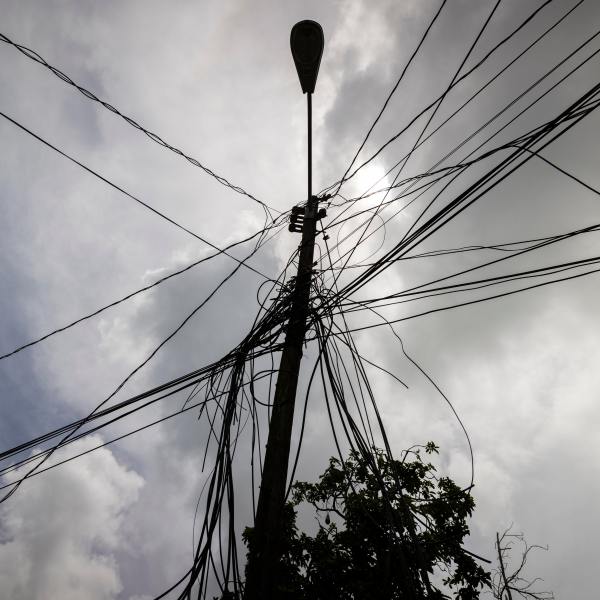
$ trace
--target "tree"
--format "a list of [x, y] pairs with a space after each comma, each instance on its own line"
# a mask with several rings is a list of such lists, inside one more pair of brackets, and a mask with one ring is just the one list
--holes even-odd
[[[523, 598], [531, 600], [555, 600], [552, 592], [535, 590], [534, 587], [537, 582], [541, 581], [539, 577], [530, 581], [522, 576], [530, 552], [536, 549], [548, 550], [548, 547], [536, 545], [528, 545], [522, 533], [512, 533], [510, 527], [501, 535], [496, 533], [496, 547], [498, 558], [498, 569], [494, 571], [491, 582], [493, 597], [498, 600], [517, 600], [517, 598]], [[515, 542], [519, 543], [522, 547], [520, 560], [515, 567], [510, 568], [510, 554], [514, 549]]]
[[[286, 525], [282, 535], [284, 539], [284, 555], [277, 570], [280, 597], [289, 600], [327, 600], [408, 599], [413, 600], [446, 598], [445, 590], [461, 600], [478, 599], [481, 588], [490, 582], [490, 576], [462, 546], [464, 537], [469, 533], [467, 522], [475, 506], [471, 495], [446, 477], [437, 477], [434, 466], [422, 460], [422, 452], [437, 453], [438, 449], [431, 441], [425, 446], [415, 447], [405, 452], [401, 460], [392, 460], [383, 450], [375, 449], [370, 453], [351, 452], [347, 460], [330, 459], [329, 466], [317, 483], [295, 483], [292, 490], [292, 500], [286, 505]], [[298, 505], [306, 503], [316, 511], [318, 526], [315, 536], [299, 531], [296, 523]], [[244, 540], [251, 549], [252, 529], [246, 528]]]

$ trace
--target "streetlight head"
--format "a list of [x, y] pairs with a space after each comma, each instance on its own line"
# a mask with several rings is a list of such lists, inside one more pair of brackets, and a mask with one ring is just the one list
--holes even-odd
[[290, 36], [290, 41], [291, 51], [300, 81], [303, 93], [313, 94], [315, 88], [321, 59], [323, 53], [324, 43], [324, 37], [323, 30], [320, 24], [311, 20], [305, 20], [297, 23], [293, 26]]

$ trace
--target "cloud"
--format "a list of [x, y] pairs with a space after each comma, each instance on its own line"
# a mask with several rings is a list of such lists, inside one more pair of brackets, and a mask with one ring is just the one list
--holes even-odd
[[[266, 0], [252, 3], [181, 3], [177, 10], [162, 2], [100, 3], [22, 2], [5, 10], [7, 34], [36, 48], [73, 77], [228, 178], [282, 209], [305, 199], [305, 107], [287, 45], [290, 25], [304, 17], [323, 22], [327, 43], [315, 100], [315, 188], [340, 177], [439, 2], [280, 3]], [[473, 538], [476, 549], [488, 555], [494, 530], [515, 519], [533, 541], [552, 544], [543, 569], [554, 587], [570, 596], [593, 567], [588, 542], [569, 538], [569, 532], [591, 531], [597, 454], [595, 431], [597, 284], [596, 279], [406, 322], [397, 328], [411, 353], [446, 391], [472, 434], [476, 455], [478, 509]], [[183, 574], [192, 560], [191, 527], [197, 497], [207, 475], [200, 472], [208, 426], [191, 412], [29, 482], [4, 509], [2, 578], [16, 598], [30, 598], [55, 584], [51, 597], [119, 598], [152, 597]], [[0, 238], [2, 349], [7, 350], [143, 285], [201, 255], [206, 249], [4, 124], [0, 125], [7, 147], [0, 169], [3, 228]], [[261, 214], [247, 199], [224, 190], [202, 173], [5, 46], [0, 49], [3, 109], [177, 220], [221, 246], [257, 227]], [[97, 319], [1, 364], [2, 445], [11, 445], [85, 414], [173, 329], [235, 265], [221, 257]], [[423, 249], [506, 241], [554, 233], [598, 221], [597, 198], [535, 161], [428, 242]], [[357, 335], [360, 350], [407, 381], [410, 390], [400, 389], [386, 376], [369, 369], [394, 450], [433, 439], [442, 446], [444, 471], [463, 482], [470, 475], [465, 441], [446, 404], [402, 354], [395, 339], [385, 332]], [[122, 397], [203, 365], [230, 349], [251, 324], [259, 279], [242, 270], [124, 391]], [[450, 3], [373, 135], [366, 157], [447, 84], [489, 7], [464, 1]], [[421, 150], [408, 165], [407, 176], [434, 162], [575, 45], [597, 22], [597, 7], [588, 2], [552, 39], [515, 68]], [[398, 263], [366, 291], [378, 296], [473, 265], [473, 254]], [[298, 477], [312, 481], [334, 450], [318, 384], [311, 399]], [[596, 179], [597, 117], [549, 150], [549, 156], [593, 185]], [[356, 193], [378, 179], [414, 142], [416, 128], [357, 178]], [[536, 125], [588, 85], [595, 63], [518, 128]], [[503, 2], [477, 56], [533, 8]], [[299, 240], [283, 234], [253, 264], [269, 275], [275, 275]], [[183, 404], [176, 398], [106, 431], [106, 439], [176, 410]], [[248, 524], [250, 499], [244, 445], [239, 446], [239, 527]], [[593, 234], [581, 242], [538, 257], [541, 264], [597, 251]], [[487, 70], [444, 101], [437, 123], [492, 74]], [[400, 237], [416, 208], [388, 224], [384, 251]], [[554, 2], [521, 40], [541, 30], [566, 7]], [[494, 65], [498, 68], [522, 47], [515, 42]], [[315, 349], [308, 347], [303, 368], [308, 371]], [[376, 235], [369, 250], [376, 250], [383, 236]]]
[[[6, 598], [13, 600], [40, 600], [48, 598], [111, 600], [116, 599], [122, 588], [115, 552], [128, 547], [124, 526], [137, 501], [143, 482], [140, 476], [118, 462], [109, 450], [102, 449], [76, 461], [64, 465], [58, 470], [32, 479], [25, 484], [22, 490], [2, 507], [1, 514], [3, 524], [0, 548], [0, 585]], [[98, 435], [72, 445], [72, 450], [83, 451], [102, 441]], [[18, 478], [25, 470], [21, 469], [11, 473], [11, 480]]]

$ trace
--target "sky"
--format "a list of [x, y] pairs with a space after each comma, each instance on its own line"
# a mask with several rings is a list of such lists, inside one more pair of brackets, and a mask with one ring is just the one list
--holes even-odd
[[[295, 22], [309, 17], [324, 26], [325, 48], [313, 104], [314, 190], [322, 190], [342, 177], [440, 4], [439, 0], [254, 1], [179, 1], [1, 0], [1, 34], [37, 52], [81, 86], [221, 176], [282, 213], [306, 199], [306, 107], [289, 50], [289, 31]], [[84, 95], [8, 44], [0, 42], [0, 208], [0, 354], [4, 354], [211, 253], [211, 248], [48, 148], [8, 120], [8, 116], [181, 225], [221, 248], [264, 227], [264, 210], [250, 198], [232, 190]], [[550, 550], [532, 555], [529, 573], [560, 598], [595, 598], [593, 542], [600, 534], [595, 500], [600, 493], [599, 277], [595, 274], [506, 297], [398, 322], [395, 327], [406, 351], [448, 397], [469, 432], [474, 452], [476, 507], [467, 548], [493, 559], [495, 533], [510, 527]], [[0, 588], [7, 599], [150, 600], [180, 577], [192, 562], [194, 512], [208, 472], [201, 470], [208, 429], [191, 411], [28, 480], [0, 509]], [[236, 265], [233, 259], [221, 255], [58, 335], [0, 361], [0, 448], [6, 449], [86, 415], [164, 340]], [[544, 6], [524, 28], [446, 96], [428, 133], [577, 4], [577, 8], [418, 149], [405, 168], [404, 178], [424, 172], [518, 97], [525, 94], [442, 164], [456, 164], [600, 46], [596, 37], [531, 90], [527, 89], [599, 30], [600, 8], [594, 0], [502, 0], [468, 59], [463, 73], [538, 8]], [[535, 239], [600, 224], [598, 194], [535, 157], [415, 249], [415, 253]], [[115, 397], [120, 400], [208, 364], [234, 348], [252, 325], [265, 278], [276, 278], [299, 241], [285, 226], [248, 261], [260, 274], [242, 267]], [[471, 464], [464, 434], [443, 397], [406, 355], [388, 326], [356, 332], [356, 344], [370, 360], [399, 375], [407, 389], [378, 370], [369, 371], [394, 452], [434, 439], [440, 447], [439, 470], [468, 486]], [[496, 1], [448, 0], [359, 156], [360, 165], [445, 90]], [[357, 300], [379, 297], [498, 258], [500, 251], [487, 249], [397, 262], [352, 297]], [[600, 59], [596, 55], [485, 146], [490, 149], [550, 120], [599, 81]], [[597, 147], [600, 115], [594, 112], [542, 151], [548, 160], [598, 190]], [[337, 203], [392, 183], [386, 172], [414, 145], [427, 114], [353, 177], [329, 207], [325, 227], [343, 210]], [[397, 201], [374, 219], [373, 235], [359, 247], [338, 283], [345, 283], [398, 242], [424, 206], [417, 203], [396, 214]], [[319, 386], [312, 392], [297, 478], [314, 481], [335, 451]], [[600, 255], [594, 232], [468, 275], [467, 281]], [[175, 398], [72, 445], [51, 461], [74, 455], [182, 407]], [[485, 291], [386, 307], [385, 316], [392, 320], [486, 295]], [[241, 530], [251, 520], [248, 467], [240, 461], [237, 520]], [[356, 245], [358, 218], [326, 232], [342, 253]], [[498, 161], [492, 157], [471, 169], [446, 191], [448, 201]], [[308, 344], [300, 384], [303, 391], [316, 349]], [[352, 204], [352, 212], [376, 207], [382, 194]], [[347, 317], [354, 328], [374, 323], [375, 318], [361, 313]], [[326, 268], [326, 244], [318, 237], [319, 268]], [[241, 259], [251, 250], [248, 244], [231, 252]]]

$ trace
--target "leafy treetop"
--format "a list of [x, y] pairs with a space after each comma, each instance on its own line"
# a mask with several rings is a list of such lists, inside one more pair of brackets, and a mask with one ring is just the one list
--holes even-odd
[[[362, 455], [354, 450], [346, 461], [331, 458], [327, 469], [316, 483], [295, 482], [291, 501], [286, 506], [285, 525], [282, 535], [284, 552], [278, 571], [279, 597], [288, 600], [332, 600], [408, 599], [412, 600], [449, 598], [448, 593], [461, 600], [478, 599], [481, 588], [489, 583], [489, 575], [463, 547], [463, 540], [469, 532], [467, 521], [474, 509], [473, 497], [447, 477], [438, 477], [432, 464], [423, 460], [421, 449], [427, 454], [438, 453], [438, 448], [432, 441], [424, 446], [414, 447], [405, 452], [401, 460], [394, 460], [383, 451], [375, 448]], [[298, 505], [307, 502], [317, 513], [318, 529], [314, 537], [298, 530], [296, 522]], [[244, 540], [251, 549], [253, 529], [247, 528], [244, 533]]]

